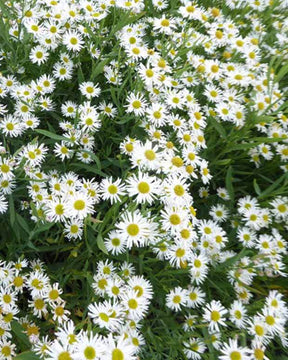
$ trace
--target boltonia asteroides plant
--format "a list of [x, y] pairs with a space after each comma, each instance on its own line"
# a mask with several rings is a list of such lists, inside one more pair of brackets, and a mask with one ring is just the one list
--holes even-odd
[[287, 305], [288, 135], [287, 79], [288, 1], [221, 0], [217, 1], [151, 0], [54, 0], [2, 0], [0, 4], [0, 307], [0, 359], [78, 360], [199, 359], [246, 360], [286, 359], [288, 355]]

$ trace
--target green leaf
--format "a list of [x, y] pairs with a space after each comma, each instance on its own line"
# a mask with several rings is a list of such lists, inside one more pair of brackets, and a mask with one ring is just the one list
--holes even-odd
[[267, 123], [271, 123], [271, 122], [275, 121], [275, 117], [273, 116], [262, 115], [260, 116], [256, 116], [254, 120], [255, 124], [261, 123], [263, 122]]
[[77, 73], [78, 78], [78, 82], [81, 84], [83, 81], [84, 83], [84, 76], [81, 66], [79, 66]]
[[101, 167], [101, 163], [97, 155], [90, 151], [86, 150], [82, 149], [84, 150], [80, 150], [85, 153], [86, 153], [91, 156], [91, 157], [95, 162], [97, 166], [97, 167], [100, 171]]
[[13, 358], [15, 360], [41, 360], [41, 358], [39, 357], [31, 351], [25, 351]]
[[280, 81], [288, 72], [288, 64], [287, 64], [283, 66], [278, 73], [275, 78], [275, 81], [276, 83]]
[[272, 193], [272, 191], [276, 189], [283, 180], [288, 178], [288, 174], [286, 173], [285, 173], [274, 182], [265, 190], [259, 194], [259, 199], [266, 197]]
[[259, 195], [261, 194], [261, 190], [258, 184], [256, 179], [254, 177], [253, 183], [254, 189], [258, 196]]
[[22, 216], [18, 214], [16, 214], [16, 219], [18, 223], [21, 227], [22, 229], [26, 231], [27, 234], [30, 234], [30, 229], [28, 225]]
[[71, 166], [84, 170], [82, 169], [86, 169], [88, 172], [97, 174], [98, 175], [105, 177], [108, 176], [105, 173], [97, 169], [95, 166], [91, 165], [84, 164], [72, 163]]
[[134, 23], [145, 15], [146, 14], [144, 11], [139, 14], [134, 16], [126, 17], [128, 16], [122, 16], [120, 22], [119, 20], [116, 26], [114, 26], [114, 27], [110, 35], [110, 36], [113, 35], [120, 30], [125, 26], [129, 24]]
[[45, 223], [47, 224], [43, 224], [39, 227], [32, 231], [30, 235], [29, 240], [33, 239], [35, 235], [46, 231], [50, 229], [54, 224], [55, 223]]
[[40, 129], [35, 129], [36, 132], [40, 134], [53, 139], [56, 140], [64, 141], [73, 142], [72, 140], [66, 137], [59, 135], [56, 134], [52, 132], [46, 130]]
[[226, 153], [227, 153], [237, 150], [244, 150], [249, 149], [258, 145], [260, 144], [250, 143], [243, 143], [241, 144], [237, 144], [228, 148], [225, 152]]
[[212, 165], [218, 165], [222, 166], [230, 164], [232, 160], [230, 158], [228, 159], [224, 159], [218, 160]]
[[270, 138], [260, 137], [257, 137], [253, 138], [254, 142], [247, 143], [237, 144], [233, 146], [228, 148], [225, 152], [226, 153], [228, 153], [235, 150], [243, 150], [258, 146], [260, 144], [267, 143], [282, 142], [285, 140], [282, 138]]
[[96, 240], [98, 248], [107, 255], [108, 255], [108, 252], [105, 246], [102, 235], [99, 233]]
[[11, 194], [9, 197], [9, 205], [10, 221], [12, 228], [14, 224], [15, 223], [15, 219], [16, 217], [14, 204], [13, 197]]
[[30, 206], [32, 211], [32, 215], [38, 218], [38, 213], [35, 205], [31, 200], [30, 202]]
[[111, 56], [99, 62], [92, 71], [91, 78], [91, 80], [94, 80], [99, 74], [103, 72], [104, 66], [110, 61], [112, 57]]
[[11, 324], [11, 328], [16, 337], [19, 342], [20, 348], [22, 350], [26, 350], [30, 348], [31, 346], [28, 336], [24, 333], [24, 329], [23, 328], [17, 321], [13, 320]]
[[222, 272], [224, 270], [222, 269], [227, 269], [231, 267], [238, 261], [247, 254], [247, 249], [243, 248], [239, 253], [231, 257], [230, 257], [225, 261], [222, 263], [216, 265], [218, 266], [214, 269], [218, 272]]
[[132, 116], [126, 116], [121, 120], [115, 122], [118, 124], [124, 124], [128, 122], [133, 119], [135, 118]]
[[211, 124], [213, 127], [219, 134], [222, 138], [226, 138], [227, 137], [226, 132], [224, 128], [214, 117], [211, 116], [208, 118], [211, 123]]
[[260, 137], [256, 137], [252, 140], [254, 140], [260, 143], [266, 143], [281, 142], [286, 140], [283, 138], [276, 138]]
[[232, 182], [232, 168], [230, 165], [226, 174], [225, 182], [228, 193], [232, 203], [233, 203], [234, 199], [234, 190]]

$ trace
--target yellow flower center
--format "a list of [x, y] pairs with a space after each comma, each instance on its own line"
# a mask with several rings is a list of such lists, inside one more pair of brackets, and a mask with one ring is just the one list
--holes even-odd
[[94, 92], [94, 88], [91, 86], [90, 86], [86, 87], [86, 89], [87, 93], [92, 94]]
[[112, 352], [112, 360], [124, 360], [124, 356], [123, 352], [119, 349], [114, 349]]
[[61, 306], [59, 306], [55, 308], [55, 313], [56, 315], [61, 317], [62, 316], [64, 315], [64, 308]]
[[258, 348], [254, 349], [254, 356], [256, 360], [263, 360], [264, 358], [264, 354], [263, 350], [262, 350]]
[[233, 351], [230, 355], [230, 359], [233, 360], [241, 360], [242, 358], [241, 353], [237, 351]]
[[78, 39], [74, 37], [73, 36], [70, 40], [70, 42], [73, 46], [74, 45], [78, 44]]
[[138, 189], [140, 193], [145, 194], [149, 193], [150, 189], [150, 187], [148, 183], [146, 182], [140, 182], [138, 185]]
[[24, 281], [24, 279], [22, 277], [18, 276], [14, 278], [13, 283], [15, 287], [21, 287], [23, 285]]
[[135, 290], [137, 294], [137, 297], [141, 297], [143, 295], [144, 291], [142, 287], [138, 285], [137, 285], [133, 287], [133, 290]]
[[117, 186], [116, 186], [112, 184], [112, 186], [111, 184], [108, 188], [108, 192], [113, 195], [117, 193], [118, 189]]
[[3, 301], [7, 304], [9, 304], [12, 300], [12, 298], [10, 294], [5, 294], [3, 297]]
[[153, 77], [154, 74], [153, 70], [149, 69], [147, 70], [146, 71], [146, 76], [149, 78]]
[[70, 352], [65, 351], [65, 352], [60, 353], [58, 356], [57, 360], [72, 360], [72, 358], [69, 353]]
[[258, 336], [263, 336], [264, 334], [264, 330], [262, 326], [260, 325], [256, 325], [255, 327], [255, 331]]
[[33, 279], [31, 283], [32, 286], [39, 290], [40, 290], [42, 289], [44, 285], [42, 281], [38, 279]]
[[267, 316], [266, 316], [265, 320], [267, 324], [271, 326], [275, 324], [275, 318], [273, 316], [269, 315]]
[[49, 293], [49, 298], [52, 300], [56, 300], [58, 298], [59, 294], [58, 290], [54, 289], [52, 289]]
[[170, 223], [175, 226], [180, 224], [181, 223], [181, 219], [180, 219], [179, 215], [175, 214], [172, 214], [169, 218]]
[[113, 238], [111, 241], [112, 245], [117, 247], [118, 246], [120, 245], [120, 239], [118, 238]]
[[146, 150], [145, 152], [145, 156], [147, 160], [152, 161], [156, 158], [156, 155], [154, 151], [152, 150]]
[[278, 204], [277, 210], [278, 208], [279, 212], [283, 213], [286, 212], [287, 208], [285, 204], [280, 204], [279, 206]]
[[161, 26], [166, 27], [168, 27], [170, 24], [169, 20], [165, 19], [164, 18], [161, 22]]
[[98, 287], [103, 290], [107, 285], [107, 281], [104, 277], [102, 280], [101, 278], [98, 282]]
[[172, 160], [172, 164], [177, 167], [179, 167], [183, 166], [183, 160], [179, 157], [173, 157]]
[[6, 345], [7, 346], [3, 346], [1, 350], [1, 353], [6, 357], [10, 356], [11, 354], [11, 350], [10, 346]]
[[210, 317], [211, 315], [211, 320], [216, 322], [220, 320], [220, 316], [221, 317], [219, 312], [214, 310], [213, 312], [212, 310]]
[[132, 102], [132, 106], [134, 109], [138, 109], [141, 108], [141, 102], [138, 100], [136, 100]]
[[85, 209], [85, 201], [81, 200], [77, 200], [73, 203], [75, 204], [73, 205], [75, 210], [80, 211], [84, 209]]
[[109, 322], [109, 316], [105, 313], [100, 313], [99, 316], [101, 320], [105, 322]]
[[131, 236], [137, 236], [139, 234], [140, 230], [139, 226], [136, 224], [129, 224], [127, 227], [127, 233]]
[[176, 304], [179, 304], [181, 301], [181, 297], [179, 295], [175, 295], [173, 298], [173, 302]]
[[130, 299], [128, 302], [128, 304], [129, 308], [135, 310], [138, 306], [138, 302], [134, 299]]
[[59, 205], [56, 205], [55, 209], [55, 213], [58, 215], [63, 215], [64, 211], [64, 206], [61, 204], [57, 204]]
[[185, 250], [181, 248], [177, 249], [175, 254], [177, 258], [182, 258], [185, 254]]
[[185, 191], [182, 185], [176, 185], [174, 188], [174, 193], [178, 196], [182, 196], [184, 195]]

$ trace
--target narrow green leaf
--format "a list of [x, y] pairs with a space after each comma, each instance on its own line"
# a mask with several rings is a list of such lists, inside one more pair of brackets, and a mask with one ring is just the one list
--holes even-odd
[[232, 176], [232, 168], [230, 165], [226, 174], [225, 182], [228, 193], [232, 203], [233, 203], [234, 199], [234, 190], [232, 182], [233, 181]]
[[32, 211], [32, 215], [36, 217], [38, 217], [38, 213], [35, 205], [31, 200], [30, 202], [30, 206]]
[[47, 223], [49, 224], [45, 223], [47, 224], [43, 224], [39, 227], [33, 231], [31, 233], [29, 238], [30, 240], [34, 238], [34, 236], [38, 234], [46, 231], [50, 229], [54, 224], [55, 223]]
[[288, 64], [287, 64], [283, 66], [277, 74], [275, 78], [275, 82], [279, 82], [288, 72]]
[[257, 124], [263, 122], [268, 123], [266, 122], [270, 123], [274, 121], [275, 121], [275, 117], [273, 116], [262, 115], [260, 116], [256, 116], [254, 120], [255, 124]]
[[95, 162], [97, 166], [98, 169], [101, 170], [101, 163], [97, 155], [90, 151], [86, 150], [80, 150], [85, 153], [86, 153], [91, 156], [91, 157]]
[[107, 175], [103, 172], [99, 170], [95, 167], [95, 165], [80, 164], [74, 163], [70, 165], [77, 168], [84, 170], [82, 169], [86, 169], [89, 172], [94, 173], [101, 176], [106, 177]]
[[21, 350], [26, 350], [30, 348], [31, 346], [28, 336], [24, 333], [24, 329], [23, 328], [17, 321], [13, 320], [11, 324], [11, 327], [12, 331], [16, 337], [19, 342]]
[[213, 164], [215, 165], [219, 165], [222, 166], [227, 165], [231, 163], [231, 159], [222, 159], [217, 161]]
[[13, 197], [11, 194], [9, 197], [9, 205], [10, 221], [11, 225], [13, 226], [15, 222], [15, 219], [16, 217], [14, 204]]
[[99, 62], [92, 71], [91, 78], [91, 80], [95, 80], [95, 79], [99, 74], [103, 72], [104, 66], [111, 60], [111, 56]]
[[80, 84], [84, 82], [85, 78], [84, 80], [84, 76], [81, 66], [79, 66], [78, 69], [77, 73], [78, 79], [78, 81]]
[[99, 233], [96, 240], [98, 248], [107, 255], [108, 255], [108, 252], [105, 246], [103, 238], [101, 234]]
[[260, 137], [256, 137], [252, 139], [255, 141], [253, 142], [247, 143], [237, 144], [231, 147], [227, 148], [228, 149], [224, 152], [227, 153], [237, 150], [243, 150], [258, 146], [260, 144], [264, 143], [268, 143], [281, 142], [285, 140], [282, 138], [270, 138]]
[[261, 194], [261, 190], [258, 184], [256, 179], [254, 177], [253, 183], [254, 189], [258, 196], [259, 195]]
[[[50, 115], [54, 118], [59, 121], [63, 121], [62, 120], [61, 116], [58, 116], [60, 115], [54, 112], [49, 112], [49, 116]], [[49, 123], [48, 124], [49, 126]]]
[[39, 357], [31, 351], [25, 351], [13, 358], [15, 360], [41, 360], [41, 358]]
[[133, 116], [126, 116], [121, 120], [115, 122], [118, 124], [124, 124], [128, 122], [134, 118]]
[[217, 264], [217, 266], [215, 269], [215, 271], [220, 272], [224, 271], [223, 270], [231, 267], [238, 261], [243, 257], [247, 255], [247, 249], [243, 248], [239, 253], [231, 257], [230, 257], [225, 261], [223, 263]]
[[129, 24], [134, 23], [145, 15], [145, 12], [141, 12], [141, 13], [134, 16], [126, 17], [128, 16], [122, 16], [120, 21], [118, 21], [117, 25], [114, 27], [111, 33], [111, 35], [113, 35], [120, 30], [125, 26]]
[[226, 138], [227, 136], [226, 132], [224, 128], [214, 117], [211, 116], [208, 118], [211, 123], [211, 124], [213, 127], [219, 134], [222, 138]]
[[273, 190], [275, 190], [283, 180], [288, 178], [288, 176], [286, 172], [285, 174], [284, 174], [274, 182], [265, 190], [259, 194], [259, 199], [261, 199], [271, 194]]
[[72, 142], [73, 141], [68, 138], [60, 135], [58, 135], [52, 132], [46, 130], [40, 129], [35, 129], [36, 132], [47, 137], [51, 138], [55, 140]]
[[16, 219], [18, 223], [21, 227], [22, 229], [26, 231], [27, 234], [30, 234], [30, 229], [28, 225], [22, 216], [18, 214], [16, 214]]
[[260, 137], [255, 137], [253, 140], [257, 141], [255, 142], [264, 143], [269, 143], [278, 142], [285, 141], [285, 139], [283, 138], [276, 138]]

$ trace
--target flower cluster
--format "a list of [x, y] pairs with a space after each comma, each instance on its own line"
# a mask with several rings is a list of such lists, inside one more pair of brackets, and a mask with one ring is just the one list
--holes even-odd
[[[96, 293], [103, 300], [95, 303], [91, 303], [88, 307], [88, 316], [87, 321], [92, 321], [100, 329], [97, 333], [87, 330], [78, 331], [76, 325], [71, 319], [71, 313], [66, 306], [66, 301], [62, 298], [64, 294], [58, 283], [52, 283], [47, 275], [42, 262], [37, 260], [29, 262], [25, 259], [14, 262], [1, 262], [1, 293], [0, 297], [1, 315], [1, 326], [0, 353], [2, 359], [12, 359], [16, 352], [16, 345], [11, 342], [13, 323], [17, 320], [21, 325], [22, 332], [26, 334], [32, 345], [34, 352], [44, 359], [98, 359], [123, 358], [136, 359], [136, 355], [144, 343], [144, 339], [139, 330], [141, 326], [141, 321], [146, 315], [153, 293], [151, 284], [141, 276], [134, 275], [135, 269], [129, 264], [122, 264], [121, 268], [116, 268], [112, 262], [98, 262], [97, 273], [94, 277], [93, 287]], [[48, 321], [52, 324], [50, 333], [55, 335], [44, 335], [41, 326], [41, 319]], [[109, 296], [109, 300], [104, 300], [105, 295]]]
[[[68, 274], [59, 274], [62, 281], [51, 283], [41, 261], [2, 261], [0, 272], [0, 359], [12, 359], [16, 354], [16, 345], [12, 342], [13, 322], [21, 323], [36, 355], [48, 360], [136, 360], [156, 345], [144, 347], [154, 330], [165, 336], [164, 328], [173, 324], [178, 344], [177, 354], [164, 348], [163, 358], [201, 359], [204, 353], [214, 353], [221, 360], [265, 360], [269, 345], [288, 350], [287, 327], [288, 313], [282, 281], [287, 275], [287, 242], [285, 238], [288, 216], [287, 174], [288, 161], [287, 64], [288, 22], [287, 1], [220, 0], [215, 6], [212, 1], [125, 0], [13, 0], [0, 5], [0, 110], [0, 203], [1, 225], [18, 242], [6, 244], [9, 254], [29, 259], [31, 251], [48, 253], [42, 258], [51, 262], [55, 248], [57, 261], [64, 261], [80, 254], [79, 268], [95, 272], [92, 283], [94, 292], [84, 305], [80, 295], [74, 303], [81, 308], [81, 321], [61, 291], [70, 280]], [[71, 250], [70, 257], [63, 260], [65, 249]], [[24, 310], [32, 313], [23, 318]], [[74, 240], [67, 245], [63, 239]]]

